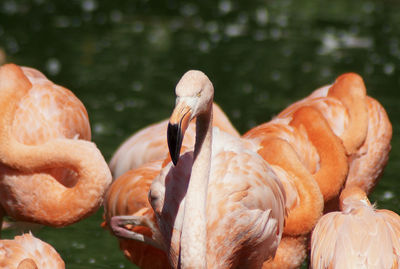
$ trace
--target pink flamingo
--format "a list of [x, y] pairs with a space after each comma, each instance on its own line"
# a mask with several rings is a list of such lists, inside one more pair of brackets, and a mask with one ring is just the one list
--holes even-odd
[[[155, 178], [151, 185], [149, 197], [157, 219], [161, 239], [153, 243], [166, 252], [173, 267], [192, 268], [219, 267], [217, 268], [247, 267], [256, 268], [261, 266], [263, 261], [273, 256], [281, 237], [285, 212], [283, 187], [270, 167], [256, 152], [252, 143], [227, 134], [216, 129], [212, 133], [212, 111], [213, 85], [201, 71], [188, 71], [176, 86], [177, 104], [171, 117], [168, 129], [168, 138], [171, 157], [176, 166], [169, 163], [162, 169], [159, 177]], [[196, 141], [194, 151], [188, 150], [180, 157], [182, 139], [191, 119], [196, 117]], [[117, 224], [138, 224], [137, 220], [127, 218]], [[131, 234], [125, 229], [123, 236], [137, 238], [137, 234]]]
[[[290, 144], [301, 161], [299, 166], [304, 166], [312, 176], [317, 183], [325, 201], [325, 212], [335, 209], [338, 205], [337, 199], [342, 186], [363, 178], [364, 190], [370, 189], [375, 183], [387, 161], [390, 148], [391, 126], [385, 111], [377, 101], [370, 97], [366, 96], [365, 86], [361, 78], [357, 74], [349, 73], [339, 77], [333, 85], [324, 87], [317, 90], [308, 97], [291, 105], [271, 121], [256, 127], [246, 133], [244, 137], [252, 139], [259, 144], [258, 153], [266, 160], [272, 164], [279, 152], [285, 152], [282, 156], [288, 155], [282, 148], [270, 152], [271, 145], [276, 143], [277, 139], [281, 139]], [[264, 268], [297, 268], [306, 256], [306, 238], [321, 214], [320, 208], [321, 202], [315, 191], [315, 187], [310, 180], [303, 176], [297, 176], [290, 181], [297, 187], [292, 187], [288, 184], [284, 184], [288, 198], [287, 200], [289, 211], [281, 244], [273, 261], [264, 264]], [[287, 165], [291, 162], [282, 162]]]
[[94, 143], [88, 141], [90, 137], [90, 127], [86, 110], [77, 97], [70, 91], [49, 81], [44, 75], [35, 69], [17, 66], [13, 64], [8, 64], [0, 67], [0, 139], [0, 223], [3, 215], [7, 214], [17, 220], [28, 221], [58, 227], [68, 225], [78, 221], [96, 211], [101, 204], [106, 189], [111, 181], [111, 173], [101, 153]]

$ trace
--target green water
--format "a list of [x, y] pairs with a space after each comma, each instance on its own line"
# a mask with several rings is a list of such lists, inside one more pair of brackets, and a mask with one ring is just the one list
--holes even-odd
[[[367, 86], [368, 94], [380, 101], [386, 109], [393, 124], [392, 150], [386, 172], [370, 198], [379, 207], [399, 212], [400, 183], [400, 141], [399, 137], [400, 113], [400, 1], [373, 1], [356, 0], [324, 1], [311, 0], [299, 1], [171, 1], [99, 1], [1, 0], [0, 5], [0, 61], [6, 61], [37, 68], [45, 73], [51, 80], [72, 90], [84, 102], [89, 114], [94, 140], [108, 160], [120, 143], [132, 133], [149, 124], [167, 117], [171, 113], [174, 102], [174, 86], [181, 75], [188, 69], [199, 69], [204, 71], [214, 83], [216, 99], [241, 133], [254, 126], [268, 120], [289, 104], [307, 95], [315, 88], [332, 82], [341, 73], [352, 71], [362, 75]], [[77, 224], [62, 229], [44, 228], [33, 231], [36, 236], [53, 245], [61, 255], [68, 268], [134, 268], [123, 256], [114, 237], [100, 227], [102, 211]], [[6, 231], [4, 236], [11, 239], [17, 232]]]

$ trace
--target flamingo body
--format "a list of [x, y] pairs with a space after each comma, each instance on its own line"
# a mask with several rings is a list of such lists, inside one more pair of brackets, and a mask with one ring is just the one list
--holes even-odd
[[28, 233], [20, 236], [16, 236], [13, 240], [0, 240], [0, 268], [7, 269], [38, 269], [36, 268], [45, 269], [64, 269], [65, 265], [60, 256], [52, 246], [31, 235], [33, 234]]
[[85, 107], [77, 97], [72, 92], [67, 89], [52, 83], [40, 72], [32, 68], [22, 67], [24, 74], [32, 85], [31, 89], [20, 100], [13, 120], [12, 133], [19, 142], [30, 145], [40, 144], [52, 139], [61, 137], [73, 139], [78, 138], [87, 140], [91, 140], [91, 131], [88, 116]]
[[[207, 254], [207, 263], [212, 268], [240, 268], [244, 267], [255, 268], [260, 267], [263, 261], [273, 256], [279, 243], [283, 228], [284, 215], [285, 209], [283, 187], [273, 171], [259, 155], [254, 152], [255, 148], [253, 144], [247, 141], [242, 141], [214, 128], [213, 137], [212, 160], [209, 186], [207, 196], [207, 249], [213, 250]], [[182, 228], [183, 209], [185, 201], [184, 197], [191, 172], [190, 168], [193, 164], [193, 152], [187, 152], [182, 155], [177, 167], [173, 167], [171, 163], [164, 168], [159, 177], [154, 180], [151, 187], [150, 198], [160, 226], [161, 232], [167, 242], [171, 241], [171, 247], [169, 255], [174, 265], [178, 264], [177, 254], [179, 253], [180, 232]]]

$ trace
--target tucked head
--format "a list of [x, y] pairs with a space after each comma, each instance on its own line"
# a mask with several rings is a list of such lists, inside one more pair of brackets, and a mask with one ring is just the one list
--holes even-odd
[[175, 108], [170, 118], [167, 136], [170, 153], [173, 163], [176, 165], [178, 161], [183, 138], [185, 132], [191, 120], [201, 114], [209, 110], [212, 105], [214, 91], [213, 86], [210, 80], [203, 72], [195, 70], [190, 70], [184, 74], [178, 83], [175, 90], [177, 96]]

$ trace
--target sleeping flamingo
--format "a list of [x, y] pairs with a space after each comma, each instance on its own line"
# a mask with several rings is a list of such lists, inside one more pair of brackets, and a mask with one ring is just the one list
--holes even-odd
[[[282, 185], [268, 164], [256, 152], [253, 144], [215, 129], [211, 131], [213, 88], [212, 84], [205, 74], [199, 71], [189, 71], [181, 79], [176, 88], [177, 102], [168, 127], [168, 142], [172, 161], [176, 166], [169, 163], [161, 171], [160, 175], [152, 182], [149, 197], [157, 219], [159, 229], [163, 240], [154, 242], [167, 253], [173, 267], [196, 268], [215, 267], [219, 268], [246, 267], [254, 268], [261, 267], [263, 261], [273, 256], [281, 236], [285, 211], [285, 199]], [[196, 116], [196, 140], [194, 151], [188, 150], [180, 156], [181, 142], [190, 120]], [[124, 224], [132, 223], [137, 224], [137, 219], [125, 219]], [[129, 231], [124, 235], [129, 237]], [[138, 234], [132, 234], [135, 238]]]
[[[278, 115], [278, 117], [285, 117], [289, 116], [301, 106], [310, 106], [318, 110], [324, 116], [335, 135], [342, 141], [346, 151], [346, 157], [348, 158], [349, 168], [348, 174], [346, 178], [346, 185], [356, 181], [362, 182], [364, 191], [369, 192], [377, 182], [387, 162], [389, 152], [391, 148], [392, 127], [386, 112], [380, 103], [372, 97], [366, 95], [366, 90], [363, 80], [359, 75], [352, 73], [348, 73], [339, 76], [333, 85], [323, 87], [315, 91], [309, 96], [297, 102], [290, 106]], [[331, 197], [338, 197], [337, 190], [332, 188], [330, 191], [332, 180], [325, 180], [329, 183], [324, 186], [320, 180], [319, 184], [323, 193], [332, 193]]]
[[60, 256], [54, 248], [48, 244], [35, 237], [30, 233], [17, 236], [13, 240], [0, 240], [0, 268], [21, 269], [64, 269], [65, 265]]
[[325, 215], [318, 222], [312, 234], [311, 247], [311, 268], [317, 269], [334, 268], [398, 268], [400, 263], [400, 216], [389, 210], [378, 210], [370, 203], [364, 190], [354, 184], [350, 184], [342, 192], [340, 196], [340, 206], [341, 212], [332, 212]]
[[6, 214], [17, 220], [28, 221], [58, 227], [68, 225], [78, 221], [96, 211], [101, 204], [103, 195], [111, 180], [111, 173], [101, 153], [94, 143], [90, 142], [90, 127], [86, 110], [83, 105], [75, 95], [67, 89], [52, 83], [41, 73], [35, 69], [8, 64], [0, 67], [0, 211], [0, 222], [2, 215]]
[[[168, 154], [168, 150], [167, 141], [164, 134], [167, 132], [168, 118], [158, 123], [149, 126], [137, 132], [127, 139], [114, 153], [109, 165], [114, 178], [115, 179], [130, 170], [138, 167], [143, 164], [154, 161], [165, 159]], [[213, 122], [213, 126], [216, 126], [223, 131], [235, 136], [239, 137], [239, 134], [220, 107], [217, 104], [213, 103], [213, 109], [214, 113]], [[186, 146], [193, 145], [195, 137], [195, 126], [194, 122], [190, 122], [182, 145]]]
[[[246, 133], [243, 137], [252, 139], [259, 144], [258, 153], [268, 162], [273, 163], [277, 152], [282, 152], [281, 148], [274, 153], [270, 153], [270, 145], [275, 143], [276, 139], [282, 139], [291, 145], [300, 159], [302, 164], [313, 176], [319, 187], [324, 198], [326, 211], [337, 208], [337, 197], [346, 179], [346, 185], [363, 177], [364, 190], [370, 189], [374, 185], [387, 162], [392, 131], [386, 112], [377, 101], [366, 95], [365, 85], [359, 76], [350, 72], [339, 77], [333, 85], [324, 87], [317, 90], [308, 97], [291, 105], [271, 121], [256, 127]], [[317, 210], [310, 210], [309, 201], [317, 201], [318, 197], [315, 193], [310, 193], [311, 187], [304, 188], [304, 183], [298, 180], [298, 176], [294, 182], [296, 188], [287, 188], [288, 184], [284, 184], [288, 199], [287, 201], [297, 201], [287, 204], [289, 211], [281, 244], [273, 261], [264, 264], [263, 268], [297, 268], [306, 256], [306, 239], [303, 235], [307, 235], [316, 223], [321, 212]], [[295, 230], [290, 227], [299, 228]]]

